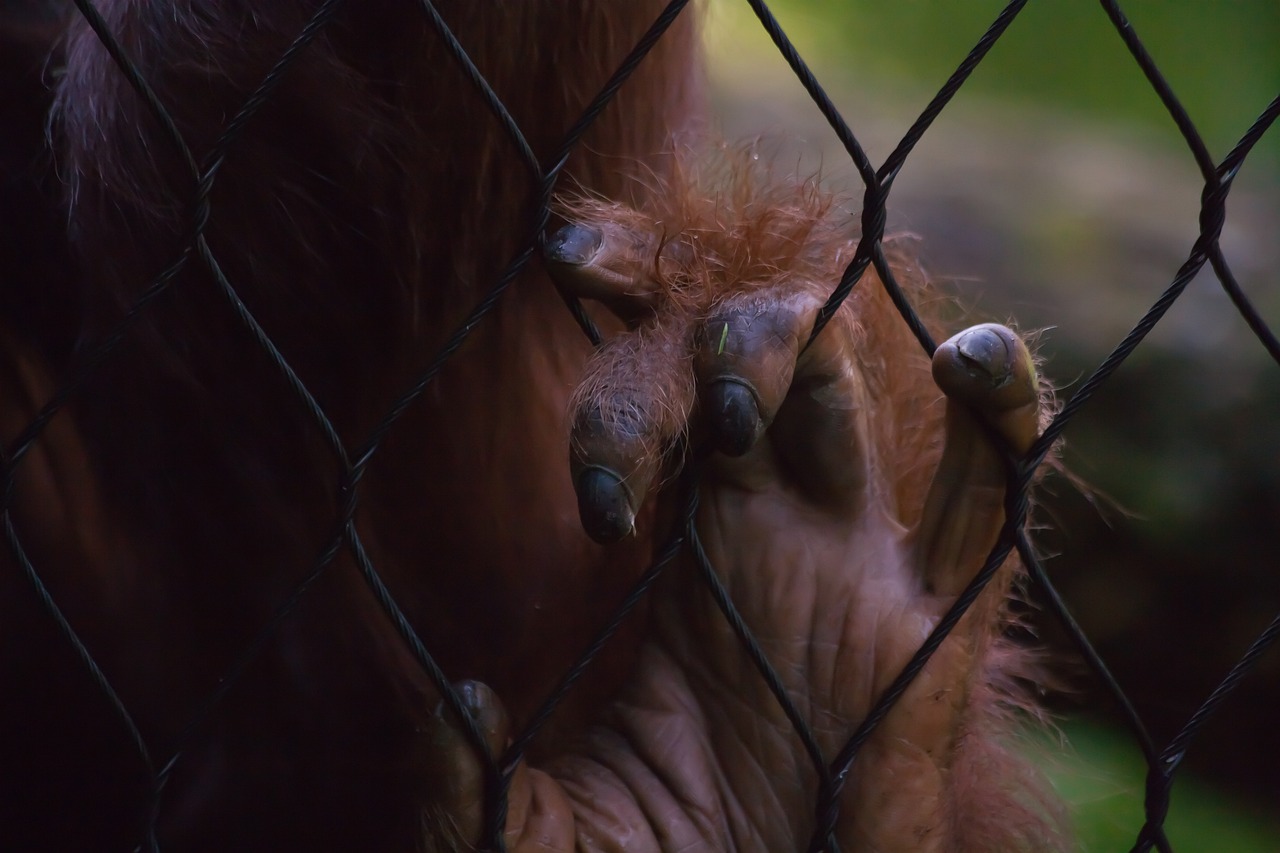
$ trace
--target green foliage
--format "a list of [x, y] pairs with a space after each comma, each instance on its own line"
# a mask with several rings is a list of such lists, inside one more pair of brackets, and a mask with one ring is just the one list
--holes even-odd
[[[960, 99], [977, 96], [1030, 101], [1043, 108], [1160, 130], [1176, 141], [1175, 127], [1099, 3], [1086, 0], [1031, 0], [960, 93]], [[1215, 159], [1221, 159], [1280, 89], [1280, 5], [1275, 0], [1126, 0], [1120, 5], [1205, 138]], [[807, 58], [847, 70], [865, 90], [880, 91], [903, 85], [925, 97], [938, 89], [1005, 5], [1004, 0], [777, 0], [770, 5]], [[1259, 145], [1259, 159], [1280, 162], [1280, 141], [1273, 132]]]
[[[1143, 822], [1143, 800], [1146, 766], [1134, 741], [1122, 731], [1077, 721], [1066, 728], [1070, 747], [1064, 756], [1052, 747], [1049, 771], [1055, 785], [1071, 805], [1078, 835], [1078, 849], [1083, 853], [1122, 853], [1131, 849]], [[1280, 849], [1280, 827], [1274, 817], [1242, 807], [1239, 802], [1192, 777], [1180, 774], [1173, 788], [1170, 811], [1164, 828], [1175, 851], [1212, 851], [1216, 853], [1274, 853]]]

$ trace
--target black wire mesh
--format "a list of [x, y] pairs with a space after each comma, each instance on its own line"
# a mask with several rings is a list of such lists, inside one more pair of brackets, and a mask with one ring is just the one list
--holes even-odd
[[[358, 447], [350, 451], [319, 403], [242, 300], [205, 237], [213, 192], [230, 150], [257, 113], [271, 108], [272, 95], [313, 41], [323, 36], [342, 3], [324, 0], [219, 135], [208, 155], [198, 162], [166, 106], [90, 0], [74, 2], [180, 156], [194, 186], [183, 240], [170, 263], [137, 298], [118, 324], [90, 346], [47, 403], [4, 452], [4, 527], [8, 547], [43, 605], [115, 711], [147, 771], [150, 794], [142, 849], [160, 850], [156, 827], [163, 807], [162, 794], [185, 749], [257, 655], [344, 548], [354, 560], [368, 588], [465, 733], [485, 767], [485, 839], [490, 849], [502, 850], [508, 794], [516, 768], [567, 693], [681, 550], [686, 548], [721, 611], [791, 723], [820, 780], [810, 851], [834, 850], [841, 794], [864, 744], [1011, 553], [1017, 550], [1039, 593], [1121, 709], [1148, 765], [1144, 820], [1133, 850], [1172, 849], [1163, 827], [1177, 770], [1196, 736], [1280, 633], [1279, 614], [1168, 743], [1160, 747], [1055, 590], [1027, 537], [1028, 494], [1035, 475], [1070, 422], [1143, 341], [1206, 263], [1265, 350], [1280, 364], [1280, 343], [1235, 280], [1220, 244], [1228, 195], [1246, 157], [1280, 114], [1280, 97], [1271, 102], [1225, 158], [1215, 163], [1194, 124], [1115, 0], [1102, 0], [1103, 10], [1169, 113], [1204, 179], [1198, 236], [1167, 289], [1069, 399], [1028, 453], [1011, 464], [1006, 494], [1006, 521], [989, 559], [836, 756], [825, 756], [703, 551], [695, 521], [699, 456], [693, 453], [682, 476], [680, 517], [654, 562], [612, 618], [498, 761], [489, 760], [482, 731], [383, 581], [356, 529], [361, 480], [393, 425], [428, 388], [538, 252], [551, 218], [551, 200], [569, 158], [593, 123], [687, 5], [687, 0], [672, 0], [566, 134], [551, 158], [541, 163], [512, 115], [429, 0], [419, 0], [422, 14], [513, 143], [536, 199], [529, 217], [527, 235], [496, 281]], [[187, 723], [169, 754], [155, 759], [128, 709], [45, 585], [13, 516], [16, 475], [43, 432], [125, 340], [140, 319], [189, 265], [202, 265], [332, 451], [341, 506], [311, 571], [288, 594]], [[762, 0], [747, 2], [842, 144], [865, 186], [860, 243], [811, 332], [814, 338], [871, 266], [924, 350], [931, 355], [936, 345], [896, 281], [884, 252], [886, 207], [894, 181], [937, 116], [1022, 10], [1026, 0], [1015, 0], [1003, 10], [880, 167], [874, 167], [856, 137]], [[598, 344], [601, 336], [574, 297], [565, 294], [566, 305], [591, 342]]]

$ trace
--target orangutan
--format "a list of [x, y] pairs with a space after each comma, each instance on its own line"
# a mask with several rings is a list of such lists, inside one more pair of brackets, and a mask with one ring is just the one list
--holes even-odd
[[[1042, 412], [1037, 376], [1022, 340], [1002, 326], [978, 326], [950, 340], [929, 363], [870, 274], [812, 341], [815, 318], [858, 242], [854, 219], [828, 191], [710, 141], [695, 10], [686, 11], [662, 36], [571, 153], [554, 222], [542, 223], [540, 178], [425, 12], [430, 4], [98, 0], [102, 23], [168, 115], [160, 118], [82, 13], [47, 2], [0, 5], [16, 99], [2, 105], [19, 146], [2, 161], [25, 201], [0, 211], [8, 229], [34, 227], [47, 251], [4, 255], [0, 418], [11, 481], [0, 589], [3, 614], [0, 850], [468, 850], [481, 839], [484, 799], [477, 759], [368, 582], [373, 569], [501, 752], [617, 608], [677, 519], [673, 479], [682, 459], [706, 455], [696, 524], [707, 555], [830, 760], [984, 560], [1004, 520], [1005, 453], [1030, 447]], [[793, 731], [684, 555], [607, 647], [515, 771], [505, 834], [508, 850], [775, 851], [808, 849], [818, 780]], [[848, 851], [1059, 849], [1058, 811], [1009, 744], [1028, 656], [1004, 638], [1012, 565], [994, 581], [861, 751], [843, 795], [834, 838]], [[542, 164], [665, 7], [654, 0], [537, 0], [506, 4], [452, 0], [434, 4]], [[382, 433], [387, 414], [545, 223], [545, 260], [529, 262], [438, 373]], [[565, 296], [583, 297], [607, 341], [596, 353], [565, 307]], [[901, 282], [918, 298], [926, 285], [907, 251], [890, 245]], [[317, 12], [326, 22], [277, 78], [271, 71]], [[111, 686], [106, 691], [56, 621], [61, 614]], [[241, 111], [265, 78], [276, 80], [257, 109]], [[111, 701], [112, 691], [138, 730], [141, 748]]]

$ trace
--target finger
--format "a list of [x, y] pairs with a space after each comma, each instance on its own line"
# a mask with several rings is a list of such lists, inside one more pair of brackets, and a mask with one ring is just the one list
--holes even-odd
[[769, 426], [783, 403], [790, 388], [805, 331], [818, 307], [817, 301], [802, 293], [777, 293], [771, 289], [744, 294], [721, 301], [701, 325], [695, 344], [695, 367], [703, 416], [713, 444], [725, 455], [736, 457], [746, 454]]
[[694, 386], [688, 355], [692, 322], [674, 310], [661, 315], [653, 326], [616, 337], [599, 350], [588, 367], [588, 375], [574, 396], [570, 461], [583, 527], [594, 540], [602, 543], [615, 542], [633, 532], [637, 513], [662, 466], [664, 455], [683, 431], [693, 406]]
[[[424, 729], [427, 739], [418, 760], [428, 767], [427, 810], [423, 818], [429, 835], [433, 835], [444, 850], [455, 849], [444, 842], [474, 844], [483, 830], [485, 799], [485, 768], [472, 743], [442, 700]], [[476, 681], [463, 681], [455, 686], [463, 706], [476, 723], [484, 739], [488, 753], [487, 760], [496, 760], [505, 749], [509, 735], [510, 722], [505, 708], [488, 686]]]
[[[720, 469], [744, 486], [780, 473], [791, 483], [800, 486], [808, 498], [824, 501], [847, 501], [865, 479], [865, 448], [860, 444], [865, 430], [864, 390], [854, 351], [851, 302], [810, 345], [809, 337], [826, 294], [787, 281], [720, 301], [700, 329], [696, 351], [696, 367], [703, 420], [715, 446], [729, 457], [743, 457], [743, 464], [722, 464]], [[747, 456], [767, 432], [772, 453]]]
[[1037, 437], [1039, 425], [1039, 387], [1033, 359], [1026, 345], [1016, 333], [1002, 325], [989, 323], [971, 327], [939, 345], [933, 360], [933, 377], [948, 398], [966, 406], [997, 430], [1015, 453], [1025, 453]]
[[595, 222], [571, 222], [557, 231], [546, 244], [544, 254], [549, 272], [561, 287], [574, 295], [600, 301], [629, 323], [634, 323], [652, 314], [661, 290], [658, 266], [661, 243], [660, 236], [648, 229], [606, 220]]
[[943, 596], [958, 595], [978, 571], [995, 544], [1005, 519], [1004, 506], [1007, 475], [1004, 445], [1016, 453], [1024, 453], [1036, 439], [1039, 417], [1039, 389], [1034, 363], [1024, 342], [1007, 327], [986, 323], [960, 333], [939, 347], [932, 362], [935, 380], [948, 396], [943, 454], [928, 493], [917, 537], [917, 559], [926, 591]]

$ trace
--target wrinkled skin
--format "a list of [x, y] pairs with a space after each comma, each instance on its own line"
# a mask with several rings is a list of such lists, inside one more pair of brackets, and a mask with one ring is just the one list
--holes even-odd
[[[578, 212], [601, 217], [567, 226], [549, 248], [553, 270], [568, 289], [611, 305], [632, 327], [598, 352], [577, 395], [571, 455], [584, 525], [602, 540], [626, 537], [663, 464], [660, 452], [682, 434], [716, 447], [702, 481], [697, 526], [711, 561], [830, 761], [987, 557], [1003, 522], [1004, 448], [1024, 453], [1037, 434], [1041, 396], [1028, 348], [1013, 331], [991, 324], [969, 328], [938, 347], [932, 376], [947, 395], [943, 454], [920, 506], [898, 507], [900, 448], [885, 447], [884, 421], [910, 398], [912, 384], [887, 388], [874, 374], [889, 358], [914, 359], [910, 348], [887, 354], [875, 348], [905, 341], [889, 329], [879, 282], [869, 276], [826, 329], [805, 346], [832, 278], [796, 280], [801, 261], [768, 276], [771, 249], [825, 257], [833, 271], [849, 249], [827, 222], [778, 223], [746, 264], [700, 262], [690, 254], [715, 255], [758, 210], [726, 206], [709, 222], [679, 223], [607, 206]], [[637, 669], [623, 694], [579, 745], [541, 768], [517, 770], [505, 840], [513, 851], [555, 850], [700, 851], [805, 850], [812, 832], [817, 778], [797, 736], [689, 563], [673, 568], [659, 589]], [[1051, 850], [1060, 842], [1049, 813], [1027, 812], [1026, 777], [1010, 762], [1001, 777], [981, 778], [1000, 764], [991, 742], [992, 691], [1003, 600], [1013, 576], [1006, 568], [928, 664], [860, 753], [835, 832], [845, 851]], [[466, 697], [499, 754], [507, 736], [500, 699], [481, 685], [467, 684]], [[482, 824], [482, 799], [474, 788], [456, 793], [452, 821], [474, 834]], [[979, 809], [1005, 824], [996, 828], [973, 816]], [[464, 763], [468, 747], [459, 739], [455, 757]]]

